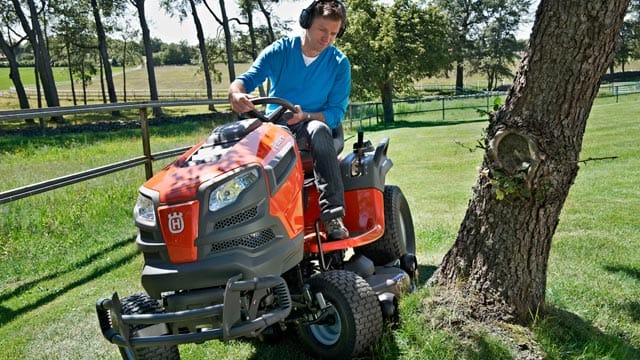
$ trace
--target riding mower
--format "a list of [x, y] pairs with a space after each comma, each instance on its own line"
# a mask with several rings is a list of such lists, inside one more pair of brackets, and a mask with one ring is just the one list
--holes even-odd
[[[351, 358], [368, 349], [382, 335], [384, 323], [397, 321], [398, 298], [416, 288], [418, 274], [413, 223], [408, 203], [398, 187], [385, 184], [385, 175], [393, 165], [387, 154], [389, 140], [385, 139], [375, 147], [359, 133], [352, 152], [339, 159], [345, 190], [345, 225], [351, 234], [347, 239], [329, 241], [321, 218], [309, 150], [301, 148], [284, 124], [288, 111], [296, 112], [292, 104], [281, 98], [257, 98], [252, 101], [257, 105], [275, 104], [276, 109], [268, 115], [254, 111], [245, 119], [218, 126], [209, 137], [193, 147], [141, 186], [134, 210], [135, 223], [139, 230], [136, 242], [145, 259], [141, 282], [146, 292], [120, 298], [117, 293], [98, 301], [95, 308], [104, 338], [118, 346], [123, 359], [179, 359], [178, 345], [217, 339], [226, 340], [242, 338], [278, 339], [288, 330], [296, 331], [310, 353], [321, 358]], [[341, 126], [333, 134], [338, 155], [344, 144]]]

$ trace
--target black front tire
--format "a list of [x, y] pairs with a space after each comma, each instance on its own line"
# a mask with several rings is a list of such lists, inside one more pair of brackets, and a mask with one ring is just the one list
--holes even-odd
[[[148, 295], [143, 293], [139, 293], [125, 297], [121, 299], [122, 315], [145, 314], [152, 314], [165, 312], [163, 307], [155, 300]], [[171, 345], [169, 346], [141, 347], [135, 349], [135, 359], [179, 360], [180, 358], [179, 351], [177, 345]], [[121, 348], [121, 354], [124, 359], [128, 359], [133, 358], [132, 354], [128, 353], [128, 350]], [[145, 327], [145, 325], [130, 326], [130, 332], [133, 333]]]
[[308, 281], [313, 298], [319, 291], [323, 296], [327, 304], [332, 306], [329, 311], [328, 320], [320, 324], [303, 324], [299, 326], [300, 336], [311, 352], [328, 359], [349, 359], [361, 353], [375, 343], [382, 333], [383, 327], [382, 315], [377, 297], [371, 287], [363, 278], [352, 272], [346, 271], [329, 271], [314, 276]]
[[394, 261], [406, 254], [411, 253], [415, 254], [416, 249], [415, 240], [415, 233], [410, 209], [407, 201], [399, 187], [391, 185], [386, 185], [384, 191], [384, 201], [385, 231], [382, 237], [374, 242], [354, 249], [356, 253], [364, 255], [373, 261], [375, 265], [382, 266]]

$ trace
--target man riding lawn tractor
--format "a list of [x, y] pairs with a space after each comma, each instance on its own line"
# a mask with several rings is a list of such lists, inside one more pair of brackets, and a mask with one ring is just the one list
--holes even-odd
[[[121, 298], [116, 294], [96, 302], [97, 314], [104, 337], [118, 346], [124, 359], [179, 359], [178, 345], [217, 339], [226, 340], [243, 337], [276, 338], [286, 331], [296, 331], [310, 352], [324, 358], [351, 358], [368, 349], [381, 336], [384, 322], [396, 320], [398, 298], [415, 287], [417, 280], [414, 230], [409, 205], [398, 187], [384, 183], [393, 162], [387, 157], [389, 142], [386, 138], [374, 147], [360, 132], [351, 152], [339, 157], [344, 144], [341, 122], [348, 97], [350, 78], [348, 60], [330, 44], [345, 30], [345, 7], [337, 1], [315, 2], [300, 14], [305, 36], [275, 43], [263, 52], [251, 69], [230, 86], [230, 101], [236, 111], [248, 113], [249, 118], [218, 126], [213, 132], [141, 186], [134, 210], [135, 223], [139, 230], [136, 242], [145, 259], [141, 282], [146, 292]], [[274, 81], [279, 71], [271, 57], [281, 58], [281, 52], [298, 54], [296, 68], [316, 69], [328, 77], [330, 62], [336, 66], [328, 91], [323, 90], [329, 83], [301, 81], [301, 88], [288, 89], [286, 83]], [[272, 80], [271, 97], [257, 98], [244, 94], [267, 76]], [[319, 91], [326, 91], [322, 101], [313, 102]], [[266, 105], [264, 114], [255, 108]]]

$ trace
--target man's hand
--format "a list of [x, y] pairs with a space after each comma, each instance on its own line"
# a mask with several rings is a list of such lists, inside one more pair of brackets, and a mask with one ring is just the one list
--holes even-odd
[[287, 125], [293, 125], [297, 124], [306, 120], [308, 120], [309, 116], [309, 114], [303, 111], [299, 105], [294, 106], [297, 111], [294, 113], [292, 113], [292, 117], [287, 121]]
[[229, 93], [229, 101], [233, 110], [239, 113], [245, 113], [255, 109], [254, 105], [251, 101], [252, 98], [255, 98], [255, 96], [244, 93], [237, 92]]

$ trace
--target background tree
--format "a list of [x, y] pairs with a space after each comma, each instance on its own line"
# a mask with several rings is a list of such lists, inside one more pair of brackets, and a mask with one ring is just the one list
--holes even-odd
[[[197, 11], [197, 5], [201, 3], [201, 0], [184, 0], [178, 1], [162, 0], [161, 7], [172, 16], [177, 15], [181, 22], [187, 17], [188, 12], [190, 12], [196, 28], [196, 34], [198, 41], [198, 47], [200, 54], [200, 59], [204, 74], [207, 99], [213, 99], [213, 88], [210, 67], [206, 50], [207, 50], [204, 32], [200, 18]], [[210, 103], [209, 108], [210, 111], [215, 111], [214, 105]]]
[[204, 4], [210, 13], [218, 23], [223, 29], [227, 62], [229, 78], [229, 83], [236, 79], [235, 70], [235, 64], [233, 54], [233, 46], [232, 42], [231, 29], [229, 21], [227, 14], [224, 0], [219, 0], [220, 17], [215, 13], [209, 4], [207, 0], [203, 0]]
[[162, 65], [185, 65], [190, 64], [195, 55], [192, 47], [187, 44], [186, 40], [182, 40], [181, 42], [177, 44], [173, 43], [165, 45], [163, 45], [162, 49], [158, 56]]
[[[30, 43], [34, 52], [35, 68], [37, 73], [36, 79], [41, 81], [46, 101], [49, 107], [56, 107], [60, 105], [58, 94], [51, 66], [51, 60], [42, 30], [38, 16], [39, 12], [35, 4], [34, 0], [26, 0], [29, 16], [26, 15], [19, 0], [11, 0], [13, 4], [15, 12]], [[57, 122], [65, 121], [60, 117], [53, 117], [52, 119]]]
[[624, 74], [626, 64], [633, 59], [638, 51], [638, 39], [637, 35], [640, 25], [635, 19], [631, 18], [624, 22], [618, 38], [617, 46], [614, 61], [611, 65], [611, 73], [614, 72], [613, 66], [616, 65], [621, 66], [621, 70]]
[[494, 10], [490, 16], [486, 17], [485, 22], [482, 27], [478, 29], [478, 33], [472, 36], [474, 43], [470, 50], [469, 61], [472, 73], [484, 73], [487, 78], [487, 90], [492, 91], [497, 85], [498, 79], [502, 77], [513, 78], [512, 67], [520, 57], [519, 52], [525, 49], [525, 44], [517, 40], [515, 35], [531, 4], [531, 1], [515, 0], [494, 0], [496, 4], [491, 6]]
[[[83, 76], [82, 67], [82, 63], [86, 54], [91, 52], [95, 49], [91, 44], [96, 44], [96, 39], [93, 31], [91, 30], [94, 26], [90, 19], [90, 8], [88, 3], [71, 3], [64, 1], [59, 1], [54, 4], [55, 21], [51, 22], [52, 29], [56, 35], [53, 44], [50, 48], [53, 56], [59, 59], [61, 63], [66, 63], [70, 82], [73, 104], [77, 106], [77, 96], [75, 86], [76, 74]], [[86, 100], [86, 92], [83, 92], [84, 97]], [[82, 76], [79, 80], [82, 82]]]
[[122, 66], [123, 88], [123, 101], [127, 102], [127, 65], [137, 65], [140, 61], [140, 55], [142, 52], [142, 48], [137, 40], [139, 34], [139, 30], [132, 27], [129, 20], [125, 17], [121, 20], [124, 22], [117, 24], [118, 31], [120, 38], [117, 40], [113, 40], [113, 47], [115, 51], [113, 60], [115, 65]]
[[[271, 10], [267, 2], [260, 0], [256, 0], [257, 3], [265, 19], [267, 26], [268, 42], [269, 44], [275, 41], [276, 37], [274, 29], [272, 22]], [[272, 3], [278, 3], [278, 0], [273, 0]]]
[[[145, 6], [145, 0], [130, 0], [131, 4], [136, 8], [141, 29], [144, 52], [149, 86], [150, 94], [150, 99], [155, 102], [159, 99], [156, 79], [155, 74], [153, 54], [150, 32], [146, 19]], [[160, 107], [153, 107], [153, 115], [160, 118], [163, 114]]]
[[[98, 0], [90, 0], [93, 17], [95, 26], [102, 69], [104, 70], [104, 77], [106, 81], [107, 89], [110, 103], [117, 103], [117, 98], [110, 61], [109, 53], [107, 47], [107, 37], [105, 27], [102, 20], [102, 16], [109, 16], [114, 9], [111, 7], [117, 5], [117, 2], [110, 0], [103, 1], [99, 6]], [[118, 112], [117, 111], [112, 113], [112, 115], [117, 116]]]
[[352, 96], [357, 99], [370, 99], [378, 96], [382, 99], [385, 122], [394, 122], [393, 101], [394, 93], [413, 87], [414, 82], [448, 67], [450, 60], [447, 49], [445, 19], [435, 7], [422, 8], [413, 0], [397, 0], [390, 6], [374, 0], [355, 0], [350, 2], [348, 16], [349, 26], [343, 38], [339, 39], [338, 44], [350, 59], [352, 65], [353, 89]]
[[[224, 40], [217, 38], [208, 38], [206, 41], [206, 45], [207, 49], [206, 53], [208, 57], [208, 63], [211, 64], [221, 63], [225, 60], [225, 56], [226, 50], [224, 44]], [[209, 70], [213, 81], [218, 83], [222, 81], [222, 72], [218, 70], [212, 66]], [[199, 71], [204, 71], [204, 68], [200, 68]]]
[[[14, 86], [19, 101], [20, 109], [30, 109], [29, 100], [22, 82], [19, 70], [19, 64], [16, 50], [25, 38], [24, 36], [18, 36], [18, 41], [13, 41], [13, 37], [17, 35], [12, 28], [18, 23], [10, 4], [3, 2], [0, 5], [0, 50], [5, 54], [10, 68], [9, 76]], [[27, 119], [26, 124], [34, 124], [34, 119]]]
[[[96, 33], [98, 40], [98, 50], [100, 55], [101, 67], [104, 71], [104, 79], [106, 82], [110, 103], [117, 103], [118, 101], [115, 84], [113, 80], [113, 72], [111, 68], [110, 58], [107, 43], [107, 36], [104, 22], [102, 20], [103, 16], [106, 19], [124, 11], [125, 5], [124, 0], [104, 0], [100, 1], [96, 0], [91, 0], [91, 8], [95, 25]], [[117, 116], [120, 112], [114, 111], [112, 115]]]
[[450, 36], [449, 40], [453, 58], [456, 64], [456, 94], [461, 94], [464, 90], [464, 63], [468, 56], [473, 43], [469, 37], [473, 33], [477, 33], [479, 26], [483, 22], [489, 11], [486, 6], [486, 0], [435, 0], [436, 5], [443, 10], [447, 15], [449, 32]]
[[527, 53], [521, 63], [513, 85], [507, 96], [506, 104], [491, 117], [485, 139], [486, 151], [474, 191], [454, 245], [447, 253], [431, 281], [463, 296], [470, 304], [470, 315], [480, 319], [493, 319], [524, 323], [530, 322], [533, 316], [544, 310], [547, 265], [551, 243], [564, 202], [578, 172], [579, 158], [586, 122], [604, 72], [614, 55], [617, 39], [629, 0], [591, 0], [587, 6], [581, 1], [560, 1], [542, 0], [539, 5]]

